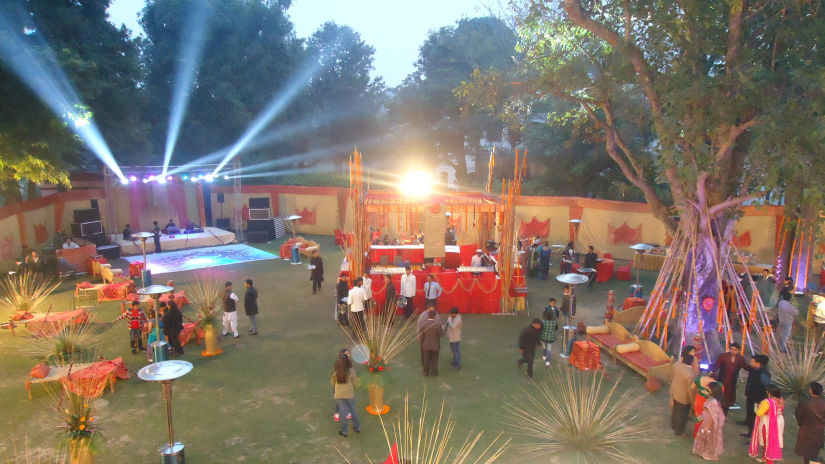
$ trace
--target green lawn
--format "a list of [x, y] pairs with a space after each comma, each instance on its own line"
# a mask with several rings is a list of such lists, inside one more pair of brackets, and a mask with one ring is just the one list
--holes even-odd
[[[174, 384], [174, 420], [177, 438], [185, 444], [188, 462], [343, 463], [336, 447], [354, 462], [367, 462], [365, 455], [382, 460], [388, 455], [379, 420], [365, 413], [367, 391], [359, 391], [357, 401], [361, 414], [362, 432], [345, 439], [337, 435], [338, 425], [331, 420], [334, 406], [329, 378], [337, 350], [350, 344], [332, 317], [335, 272], [343, 256], [328, 237], [311, 237], [321, 243], [328, 279], [321, 295], [312, 295], [306, 265], [291, 265], [284, 260], [252, 262], [218, 268], [240, 289], [244, 278], [253, 278], [260, 293], [259, 336], [247, 336], [248, 321], [241, 311], [239, 319], [242, 338], [224, 340], [223, 354], [214, 358], [201, 358], [200, 347], [190, 342], [183, 357], [194, 364], [194, 370]], [[454, 435], [462, 440], [472, 430], [484, 429], [491, 437], [500, 432], [508, 432], [502, 404], [518, 399], [533, 387], [516, 366], [518, 332], [529, 323], [528, 317], [465, 315], [462, 371], [449, 370], [449, 346], [443, 341], [440, 376], [425, 378], [420, 373], [418, 345], [409, 346], [392, 367], [393, 383], [388, 387], [386, 402], [397, 412], [407, 392], [416, 409], [425, 390], [433, 408], [444, 399], [458, 424]], [[159, 386], [141, 382], [134, 373], [131, 380], [118, 382], [114, 394], [107, 390], [97, 402], [106, 442], [97, 462], [112, 463], [158, 462], [156, 449], [164, 441], [166, 421]], [[0, 332], [0, 409], [3, 413], [0, 452], [6, 456], [26, 438], [33, 453], [50, 451], [57, 441], [58, 415], [52, 410], [52, 400], [42, 387], [33, 387], [34, 400], [26, 400], [25, 379], [34, 362], [21, 352], [31, 335], [24, 328], [14, 337], [6, 330]], [[701, 461], [690, 454], [692, 440], [674, 437], [670, 431], [667, 388], [651, 394], [644, 389], [642, 377], [604, 358], [610, 379], [621, 382], [619, 389], [632, 389], [639, 395], [638, 416], [653, 422], [652, 443], [632, 444], [637, 453], [651, 463]], [[129, 349], [126, 325], [121, 323], [108, 330], [97, 327], [101, 354], [110, 359], [121, 355], [135, 374], [146, 363], [143, 354], [133, 355]], [[627, 294], [629, 283], [613, 281], [579, 293], [579, 315], [585, 322], [596, 323], [603, 318], [607, 289], [616, 289], [618, 306]], [[721, 463], [739, 463], [747, 460], [745, 439], [738, 436], [745, 427], [733, 424], [726, 426], [726, 448]], [[562, 296], [558, 282], [529, 280], [534, 308], [542, 306], [550, 296]], [[791, 459], [796, 430], [792, 412], [796, 402], [790, 401], [786, 415], [786, 457]], [[111, 321], [119, 312], [119, 302], [99, 303], [92, 313], [97, 321]], [[75, 282], [67, 282], [51, 298], [55, 310], [67, 309]], [[539, 462], [512, 447], [499, 463]], [[536, 382], [547, 381], [550, 369], [571, 369], [555, 360], [553, 368], [536, 365]], [[162, 276], [174, 279], [184, 290], [194, 276], [190, 272]], [[654, 274], [644, 272], [641, 279], [647, 291], [652, 287]], [[260, 247], [277, 255], [280, 240]], [[743, 420], [743, 411], [733, 411], [730, 420]], [[540, 462], [570, 462], [555, 456]], [[512, 443], [523, 443], [525, 439], [515, 436]], [[191, 307], [185, 311], [194, 318]]]

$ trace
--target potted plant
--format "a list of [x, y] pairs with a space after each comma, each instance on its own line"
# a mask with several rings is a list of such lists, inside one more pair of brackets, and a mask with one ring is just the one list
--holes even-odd
[[[399, 352], [416, 338], [416, 318], [403, 320], [394, 313], [387, 314], [381, 313], [373, 315], [367, 316], [363, 327], [359, 324], [352, 324], [352, 333], [342, 328], [355, 345], [363, 347], [368, 351], [364, 364], [368, 371], [362, 383], [368, 389], [370, 400], [367, 410], [370, 414], [377, 415], [383, 414], [389, 411], [389, 407], [384, 402], [384, 392], [389, 380], [389, 363]], [[395, 308], [395, 301], [392, 301], [390, 307]]]
[[219, 314], [215, 307], [223, 289], [222, 280], [219, 275], [208, 272], [204, 272], [199, 274], [193, 286], [190, 297], [194, 306], [198, 311], [200, 316], [197, 322], [198, 327], [204, 331], [204, 340], [205, 348], [201, 355], [208, 358], [222, 353], [218, 336], [218, 328], [221, 323]]

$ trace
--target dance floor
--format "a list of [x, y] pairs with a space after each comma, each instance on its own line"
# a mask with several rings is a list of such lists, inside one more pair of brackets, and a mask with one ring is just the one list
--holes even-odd
[[[278, 258], [278, 256], [253, 247], [241, 244], [196, 248], [167, 252], [147, 254], [147, 264], [153, 275], [232, 264]], [[129, 262], [142, 262], [142, 256], [131, 256], [122, 258]]]

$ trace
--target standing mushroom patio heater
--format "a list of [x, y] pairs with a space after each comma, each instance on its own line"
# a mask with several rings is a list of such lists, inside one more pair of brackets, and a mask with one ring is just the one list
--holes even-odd
[[131, 236], [135, 237], [141, 240], [142, 247], [143, 261], [143, 269], [141, 273], [141, 281], [144, 287], [150, 286], [152, 284], [151, 279], [151, 274], [148, 269], [147, 261], [146, 256], [146, 242], [149, 238], [154, 237], [154, 234], [149, 232], [140, 232]]
[[565, 316], [565, 324], [563, 328], [563, 344], [561, 357], [568, 358], [570, 353], [567, 350], [569, 335], [569, 331], [575, 329], [576, 327], [570, 325], [571, 312], [573, 312], [575, 305], [575, 290], [576, 286], [585, 283], [589, 280], [587, 276], [576, 273], [569, 273], [567, 274], [562, 274], [557, 276], [557, 280], [562, 283], [569, 285], [571, 290], [570, 303], [570, 311]]
[[291, 258], [292, 256], [291, 264], [301, 264], [300, 255], [300, 247], [296, 239], [296, 234], [295, 221], [303, 217], [299, 215], [293, 215], [286, 218], [290, 223], [293, 234], [293, 246], [291, 250]]
[[162, 285], [152, 285], [137, 290], [138, 295], [145, 295], [149, 296], [155, 300], [156, 315], [157, 323], [155, 324], [156, 336], [156, 340], [150, 348], [152, 349], [153, 357], [156, 363], [162, 361], [168, 360], [168, 342], [162, 339], [160, 333], [160, 329], [159, 298], [162, 294], [173, 291], [173, 287]]
[[634, 258], [638, 257], [640, 259], [633, 259], [634, 265], [636, 269], [636, 283], [630, 287], [630, 297], [643, 298], [643, 287], [639, 284], [640, 278], [640, 267], [641, 267], [644, 254], [656, 247], [652, 245], [644, 243], [638, 243], [630, 246], [629, 248], [635, 250], [638, 256], [634, 256]]
[[186, 361], [176, 360], [153, 363], [142, 368], [138, 373], [138, 377], [144, 381], [153, 382], [158, 382], [162, 385], [163, 399], [166, 407], [168, 435], [168, 442], [162, 445], [159, 449], [162, 464], [185, 464], [184, 447], [182, 443], [174, 440], [172, 420], [172, 381], [185, 375], [193, 369], [193, 365]]

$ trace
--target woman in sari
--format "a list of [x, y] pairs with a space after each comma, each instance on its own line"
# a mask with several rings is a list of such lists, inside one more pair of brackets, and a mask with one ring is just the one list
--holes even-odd
[[696, 392], [693, 407], [693, 415], [697, 422], [694, 426], [693, 436], [695, 439], [702, 425], [701, 418], [706, 400], [710, 397], [712, 393], [709, 386], [713, 383], [717, 381], [711, 377], [699, 375], [695, 378], [694, 383]]
[[784, 405], [779, 388], [774, 384], [769, 384], [766, 388], [768, 397], [759, 404], [756, 411], [756, 418], [749, 448], [749, 455], [761, 462], [763, 461], [769, 464], [773, 464], [775, 460], [781, 460], [783, 456], [782, 451], [784, 443], [783, 437], [784, 431], [784, 419], [783, 415]]
[[702, 411], [699, 417], [700, 420], [698, 429], [694, 439], [693, 449], [693, 453], [700, 456], [706, 460], [718, 460], [718, 456], [723, 453], [723, 428], [725, 421], [725, 417], [722, 407], [724, 400], [723, 388], [720, 382], [711, 382], [708, 388], [710, 394], [704, 402]]

